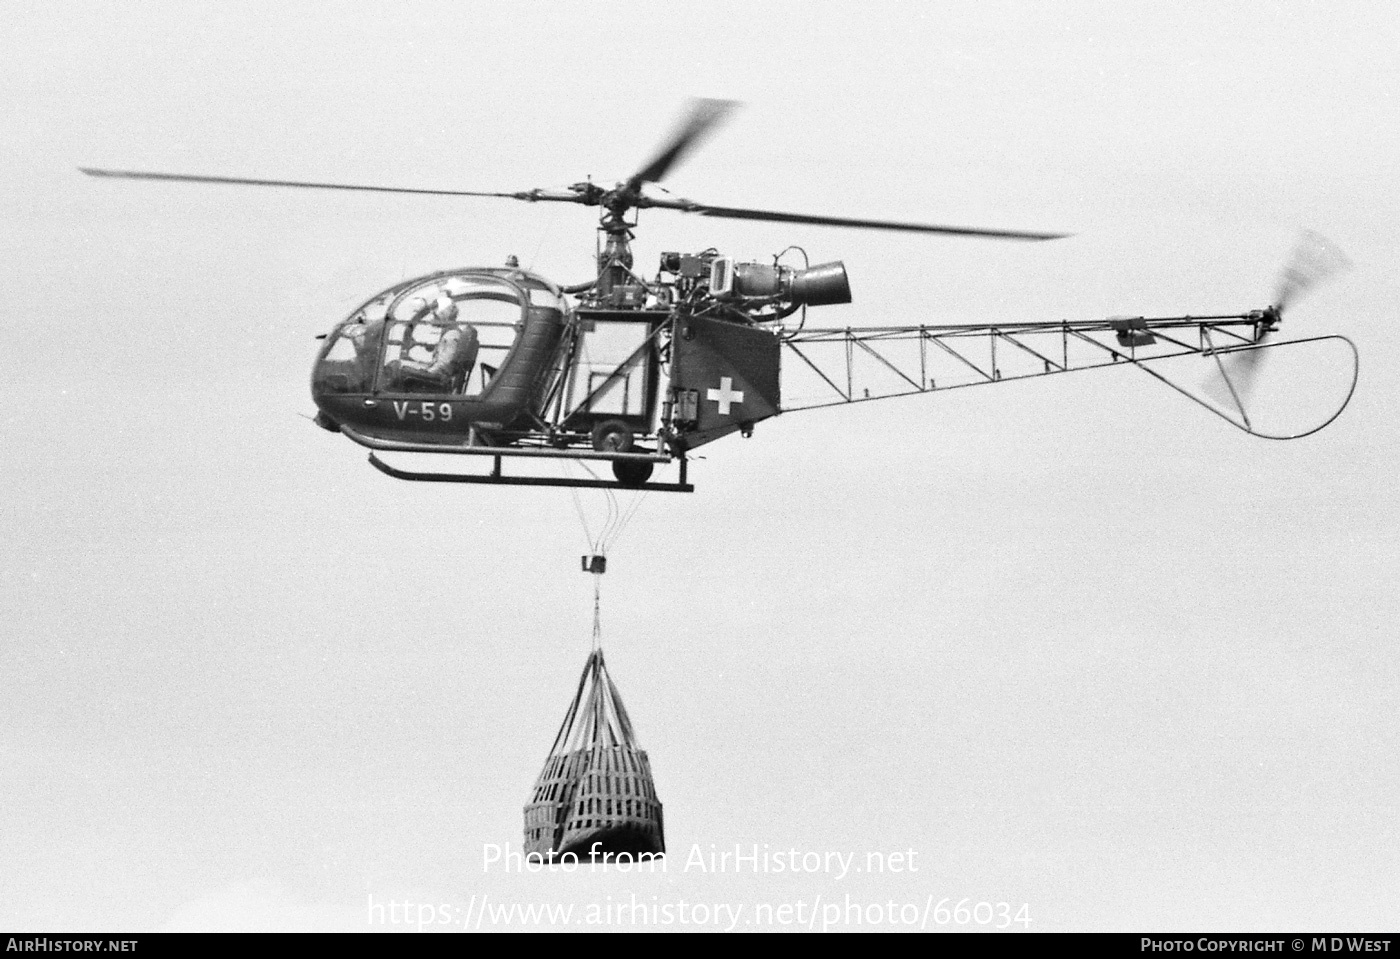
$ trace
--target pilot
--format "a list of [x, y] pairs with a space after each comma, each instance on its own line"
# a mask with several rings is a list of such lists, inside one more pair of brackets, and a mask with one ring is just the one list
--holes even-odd
[[475, 329], [469, 325], [457, 325], [458, 306], [445, 289], [437, 295], [426, 321], [443, 328], [429, 363], [401, 360], [397, 365], [401, 388], [417, 392], [460, 393], [475, 362], [479, 346], [479, 339]]
[[457, 305], [445, 289], [440, 291], [434, 301], [433, 312], [436, 321], [444, 324], [455, 322], [459, 313]]

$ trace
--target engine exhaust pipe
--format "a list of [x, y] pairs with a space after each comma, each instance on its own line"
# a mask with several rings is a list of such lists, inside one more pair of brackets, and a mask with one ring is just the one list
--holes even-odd
[[793, 303], [811, 306], [842, 304], [853, 302], [847, 274], [843, 262], [836, 261], [793, 272], [789, 294]]

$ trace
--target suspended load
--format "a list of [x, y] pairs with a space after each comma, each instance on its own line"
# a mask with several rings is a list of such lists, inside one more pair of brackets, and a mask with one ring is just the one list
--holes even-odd
[[594, 649], [588, 659], [575, 694], [524, 812], [525, 850], [550, 861], [571, 853], [580, 860], [625, 854], [634, 858], [643, 853], [664, 853], [662, 804], [657, 800], [647, 754], [636, 746], [634, 731], [620, 696], [605, 667], [601, 649]]

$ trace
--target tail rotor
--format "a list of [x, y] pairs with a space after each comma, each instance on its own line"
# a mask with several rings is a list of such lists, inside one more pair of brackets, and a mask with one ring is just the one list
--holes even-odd
[[1244, 406], [1250, 397], [1268, 349], [1267, 341], [1278, 328], [1287, 309], [1308, 291], [1327, 279], [1344, 271], [1352, 264], [1337, 246], [1316, 232], [1304, 231], [1299, 237], [1279, 277], [1272, 306], [1255, 312], [1256, 321], [1253, 340], [1250, 345], [1216, 356], [1217, 366], [1205, 388], [1207, 393], [1219, 402], [1236, 406], [1248, 422]]

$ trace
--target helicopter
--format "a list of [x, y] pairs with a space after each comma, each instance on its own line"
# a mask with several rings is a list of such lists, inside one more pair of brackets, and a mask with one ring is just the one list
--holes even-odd
[[[409, 481], [693, 491], [686, 469], [693, 450], [733, 433], [750, 436], [756, 424], [780, 413], [1131, 363], [1246, 432], [1274, 440], [1316, 433], [1342, 413], [1356, 386], [1357, 353], [1349, 339], [1334, 335], [1271, 343], [1289, 299], [1346, 263], [1326, 240], [1306, 234], [1271, 306], [1229, 314], [1004, 323], [830, 328], [807, 328], [807, 310], [852, 302], [848, 275], [842, 261], [811, 265], [801, 247], [791, 247], [764, 263], [717, 252], [664, 252], [651, 280], [635, 269], [631, 246], [640, 209], [662, 209], [708, 217], [1022, 241], [1051, 241], [1069, 234], [870, 220], [712, 205], [649, 191], [735, 109], [734, 100], [696, 99], [648, 164], [609, 189], [588, 180], [563, 188], [505, 192], [422, 189], [91, 168], [79, 169], [94, 177], [269, 187], [497, 198], [598, 207], [596, 276], [564, 287], [508, 259], [503, 266], [448, 269], [396, 283], [366, 300], [325, 334], [310, 377], [316, 424], [370, 449], [370, 463], [388, 476]], [[1320, 425], [1288, 436], [1263, 432], [1251, 422], [1245, 400], [1263, 350], [1324, 340], [1342, 341], [1351, 351], [1351, 383], [1340, 406]], [[1221, 402], [1211, 404], [1147, 364], [1188, 354], [1214, 359]], [[489, 473], [412, 472], [386, 463], [379, 453], [425, 453], [487, 458]], [[608, 462], [615, 480], [530, 475], [514, 470], [517, 464], [548, 459]], [[801, 403], [784, 403], [783, 358], [826, 392]], [[651, 481], [656, 467], [674, 463], [680, 468], [675, 482]]]

